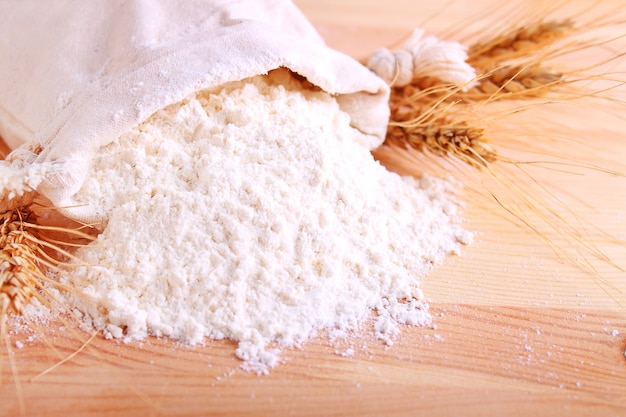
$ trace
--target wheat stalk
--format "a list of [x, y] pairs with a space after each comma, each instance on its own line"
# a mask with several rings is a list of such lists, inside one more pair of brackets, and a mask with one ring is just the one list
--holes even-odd
[[574, 24], [570, 19], [559, 21], [539, 21], [500, 34], [486, 41], [474, 43], [468, 50], [468, 61], [476, 70], [490, 70], [496, 67], [501, 63], [535, 55], [576, 31]]
[[392, 100], [391, 113], [391, 122], [388, 128], [385, 143], [392, 146], [407, 147], [423, 151], [427, 150], [435, 155], [444, 156], [453, 155], [476, 167], [483, 167], [497, 159], [497, 153], [491, 148], [483, 134], [483, 129], [474, 126], [463, 120], [454, 107], [450, 108], [445, 107], [446, 102], [445, 98], [431, 103], [428, 93], [421, 98], [416, 95], [407, 100], [403, 98], [403, 92], [410, 92], [412, 87], [406, 87]]
[[[51, 307], [54, 298], [45, 287], [44, 283], [51, 283], [57, 287], [74, 290], [53, 281], [46, 276], [46, 269], [63, 264], [62, 258], [73, 257], [70, 253], [61, 247], [81, 245], [72, 241], [78, 239], [82, 241], [95, 239], [90, 235], [82, 232], [80, 228], [75, 229], [41, 225], [37, 224], [37, 203], [32, 203], [24, 207], [11, 209], [0, 214], [0, 339], [4, 339], [4, 343], [9, 356], [9, 361], [13, 375], [20, 407], [23, 412], [25, 405], [21, 385], [16, 364], [11, 354], [11, 348], [6, 327], [9, 314], [22, 314], [24, 309], [33, 299], [37, 299], [45, 306]], [[70, 359], [73, 355], [57, 363], [51, 370]], [[81, 351], [93, 338], [94, 334], [76, 353]], [[60, 233], [61, 240], [53, 238], [55, 233]]]
[[550, 55], [550, 50], [557, 42], [576, 32], [576, 27], [571, 19], [557, 21], [540, 21], [502, 33], [489, 40], [475, 43], [469, 48], [467, 62], [481, 74], [477, 81], [477, 85], [465, 92], [458, 95], [465, 99], [476, 101], [487, 101], [521, 99], [533, 99], [543, 97], [549, 93], [555, 91], [556, 87], [563, 84], [565, 77], [563, 73], [550, 68], [546, 68], [542, 64]]
[[483, 128], [461, 119], [458, 114], [468, 113], [468, 103], [481, 105], [501, 100], [524, 100], [541, 98], [553, 91], [556, 86], [564, 82], [562, 74], [536, 64], [528, 67], [514, 66], [505, 66], [493, 71], [482, 79], [473, 87], [465, 91], [458, 87], [442, 83], [434, 77], [424, 77], [416, 79], [409, 85], [392, 89], [390, 104], [391, 115], [386, 140], [387, 144], [401, 145], [403, 141], [408, 145], [420, 151], [429, 150], [435, 155], [444, 156], [453, 155], [478, 168], [485, 167], [490, 163], [500, 159], [498, 153], [489, 145], [483, 135]]
[[470, 123], [464, 119], [464, 115], [467, 111], [467, 106], [459, 107], [460, 102], [456, 97], [461, 91], [458, 87], [443, 84], [435, 78], [429, 77], [422, 77], [415, 80], [409, 85], [392, 89], [390, 104], [391, 115], [386, 137], [385, 143], [392, 146], [403, 147], [409, 147], [422, 151], [428, 150], [432, 154], [439, 156], [445, 156], [452, 155], [477, 168], [481, 168], [498, 159], [498, 155], [483, 135], [484, 129]]
[[25, 206], [5, 211], [0, 216], [1, 225], [0, 230], [0, 312], [4, 313], [11, 312], [19, 314], [26, 305], [35, 297], [45, 304], [50, 304], [41, 294], [51, 297], [42, 284], [47, 283], [72, 291], [72, 288], [66, 288], [59, 283], [48, 278], [46, 271], [61, 265], [68, 265], [64, 260], [75, 259], [69, 248], [84, 246], [85, 242], [92, 242], [95, 238], [92, 234], [82, 231], [85, 225], [78, 228], [38, 225], [37, 211], [42, 210], [35, 202]]
[[36, 255], [37, 251], [32, 241], [26, 238], [26, 231], [21, 227], [22, 217], [26, 214], [16, 210], [3, 212], [0, 230], [0, 309], [3, 315], [8, 312], [21, 313], [23, 307], [30, 302], [38, 286], [38, 278], [41, 274]]
[[[42, 275], [36, 255], [37, 250], [33, 241], [26, 238], [26, 232], [22, 224], [23, 219], [31, 216], [27, 213], [17, 209], [12, 209], [0, 214], [0, 318], [3, 326], [7, 313], [21, 313], [24, 306], [28, 304], [33, 297], [38, 287], [38, 278]], [[0, 159], [4, 159], [8, 154], [10, 149], [0, 137]]]
[[478, 167], [486, 167], [488, 163], [497, 160], [497, 154], [485, 140], [482, 129], [472, 127], [463, 123], [446, 123], [445, 117], [434, 125], [410, 129], [402, 126], [395, 126], [389, 130], [386, 140], [389, 145], [394, 146], [408, 145], [412, 148], [422, 151], [427, 150], [438, 156], [447, 156], [451, 154], [471, 165]]
[[24, 223], [33, 215], [22, 209], [13, 209], [1, 214], [0, 237], [0, 310], [4, 316], [8, 311], [19, 314], [35, 295], [40, 287], [43, 276], [41, 257], [42, 247], [37, 243], [38, 239]]
[[549, 68], [545, 68], [538, 64], [528, 66], [508, 65], [499, 68], [486, 75], [479, 80], [477, 85], [465, 92], [460, 92], [456, 96], [466, 100], [477, 101], [516, 100], [534, 99], [544, 97], [555, 90], [555, 87], [564, 83], [564, 74]]
[[[434, 77], [422, 77], [414, 79], [406, 86], [392, 88], [390, 102], [391, 116], [387, 134], [386, 143], [398, 146], [404, 141], [406, 145], [419, 150], [428, 150], [437, 155], [444, 156], [453, 155], [476, 167], [483, 168], [500, 157], [483, 136], [483, 128], [465, 120], [459, 120], [458, 114], [470, 113], [468, 105], [479, 109], [492, 102], [506, 100], [531, 100], [546, 97], [568, 82], [564, 73], [544, 66], [543, 62], [550, 54], [550, 48], [576, 30], [572, 20], [540, 21], [499, 34], [485, 41], [478, 42], [469, 47], [467, 60], [480, 74], [471, 88], [463, 88], [445, 83]], [[446, 110], [454, 104], [455, 117], [451, 116], [452, 112]]]

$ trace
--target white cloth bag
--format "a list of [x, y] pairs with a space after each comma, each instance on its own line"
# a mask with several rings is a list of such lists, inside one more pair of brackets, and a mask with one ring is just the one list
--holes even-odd
[[0, 134], [14, 151], [0, 165], [0, 197], [6, 207], [13, 197], [32, 191], [44, 195], [67, 216], [82, 221], [93, 221], [93, 209], [76, 205], [72, 197], [81, 187], [94, 155], [100, 147], [109, 143], [163, 107], [178, 102], [196, 91], [261, 74], [280, 67], [288, 68], [336, 97], [343, 110], [350, 114], [353, 126], [367, 135], [370, 149], [380, 145], [384, 139], [389, 112], [387, 100], [389, 92], [386, 83], [350, 57], [328, 48], [309, 22], [289, 0], [55, 0], [51, 2], [21, 0], [0, 2]]

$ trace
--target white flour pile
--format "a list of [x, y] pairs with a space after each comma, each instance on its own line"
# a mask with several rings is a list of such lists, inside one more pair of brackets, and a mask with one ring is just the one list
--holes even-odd
[[447, 254], [457, 252], [462, 243], [467, 243], [471, 236], [455, 223], [455, 205], [445, 182], [428, 178], [417, 180], [392, 174], [373, 159], [361, 134], [350, 126], [349, 119], [329, 94], [305, 90], [285, 72], [229, 84], [217, 91], [204, 92], [163, 110], [101, 151], [77, 199], [99, 209], [109, 222], [97, 241], [78, 252], [78, 257], [91, 266], [73, 269], [64, 281], [89, 297], [66, 294], [65, 302], [84, 314], [84, 319], [110, 337], [136, 341], [150, 335], [171, 337], [192, 344], [202, 343], [205, 337], [216, 339], [227, 338], [238, 342], [236, 353], [248, 369], [262, 372], [278, 363], [280, 347], [297, 345], [326, 328], [335, 336], [355, 328], [374, 311], [376, 335], [388, 341], [398, 332], [398, 324], [424, 325], [431, 320], [426, 306], [421, 301], [418, 278]]

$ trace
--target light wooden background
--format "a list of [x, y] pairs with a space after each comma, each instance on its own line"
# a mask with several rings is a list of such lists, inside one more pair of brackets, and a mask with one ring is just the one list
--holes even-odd
[[[33, 338], [24, 333], [10, 336], [11, 353], [2, 352], [0, 414], [39, 416], [98, 416], [127, 415], [386, 416], [406, 415], [451, 416], [525, 416], [529, 415], [610, 416], [626, 415], [626, 272], [593, 256], [591, 249], [599, 248], [623, 267], [626, 263], [626, 178], [592, 169], [546, 165], [528, 168], [535, 179], [551, 188], [541, 197], [548, 207], [557, 207], [575, 228], [562, 236], [547, 234], [563, 253], [573, 253], [577, 261], [557, 256], [542, 238], [517, 225], [485, 191], [493, 190], [503, 201], [515, 205], [521, 195], [542, 191], [528, 179], [516, 182], [521, 191], [510, 196], [486, 175], [455, 168], [451, 174], [466, 185], [463, 194], [467, 227], [478, 232], [475, 242], [423, 280], [423, 289], [431, 304], [435, 326], [428, 328], [405, 328], [392, 347], [386, 348], [365, 333], [331, 347], [325, 339], [313, 340], [298, 350], [284, 352], [285, 361], [268, 376], [258, 376], [239, 371], [231, 342], [210, 342], [202, 348], [188, 348], [166, 340], [153, 339], [126, 345], [96, 337], [81, 352], [76, 352], [88, 336], [62, 328], [63, 323], [34, 327]], [[501, 7], [501, 2], [459, 0], [448, 5], [406, 0], [297, 0], [298, 4], [332, 46], [361, 59], [377, 47], [394, 43], [417, 25], [455, 40], [467, 33], [499, 23], [502, 16], [521, 12]], [[626, 141], [622, 140], [626, 126], [620, 106], [582, 101], [577, 105], [557, 105], [520, 116], [508, 133], [525, 137], [522, 148], [545, 149], [552, 155], [567, 156], [614, 171], [626, 172]], [[420, 157], [381, 152], [377, 155], [392, 168], [402, 172], [444, 175], [450, 169]], [[511, 156], [528, 157], [495, 129], [490, 133]], [[558, 12], [578, 10], [587, 3], [569, 1]], [[608, 11], [621, 3], [617, 0], [601, 3], [596, 10]], [[335, 353], [354, 346], [355, 356], [346, 358]], [[75, 352], [74, 356], [46, 374], [39, 374]], [[607, 47], [587, 54], [592, 59], [606, 53]], [[538, 1], [524, 1], [531, 12]], [[577, 239], [566, 238], [576, 232], [580, 233]]]

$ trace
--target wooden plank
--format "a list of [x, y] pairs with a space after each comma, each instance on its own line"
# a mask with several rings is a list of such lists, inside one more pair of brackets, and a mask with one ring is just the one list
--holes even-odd
[[[322, 337], [298, 350], [286, 352], [284, 363], [267, 376], [256, 376], [239, 370], [230, 342], [212, 342], [201, 348], [182, 347], [171, 341], [152, 339], [142, 343], [123, 344], [96, 338], [74, 359], [41, 377], [35, 377], [58, 360], [40, 338], [30, 342], [23, 339], [24, 348], [12, 350], [21, 382], [21, 390], [30, 415], [77, 415], [90, 416], [111, 415], [118, 411], [162, 415], [413, 415], [419, 411], [434, 415], [527, 415], [532, 412], [568, 413], [574, 416], [620, 414], [626, 413], [626, 359], [623, 355], [626, 318], [623, 314], [546, 308], [485, 307], [472, 305], [442, 304], [433, 306], [436, 328], [407, 328], [391, 348], [371, 339], [366, 329], [352, 340], [328, 344]], [[9, 368], [4, 363], [2, 396], [5, 415], [17, 415], [19, 407]], [[83, 343], [68, 335], [67, 330], [46, 336], [62, 356], [71, 354]], [[354, 356], [341, 356], [347, 348], [354, 348]]]

